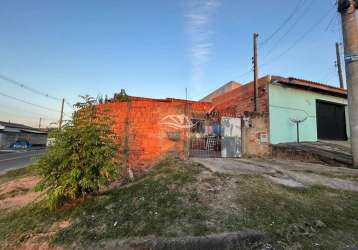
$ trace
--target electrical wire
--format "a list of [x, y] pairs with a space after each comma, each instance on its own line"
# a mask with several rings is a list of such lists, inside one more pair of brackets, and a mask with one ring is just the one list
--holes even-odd
[[0, 74], [0, 79], [1, 79], [19, 87], [20, 87], [34, 93], [54, 100], [59, 101], [61, 100], [61, 98], [55, 97], [41, 91], [34, 88], [28, 86], [24, 84], [19, 82], [19, 81], [14, 80], [2, 74]]
[[338, 38], [340, 43], [343, 43], [343, 35], [342, 31], [343, 33], [342, 29], [338, 28], [341, 26], [341, 21], [339, 13], [337, 13], [336, 18], [337, 16], [337, 21], [338, 31], [339, 29], [338, 34]]
[[336, 73], [336, 65], [335, 67], [331, 66], [333, 67], [329, 67], [327, 71], [323, 72], [325, 73], [321, 75], [320, 79], [324, 79], [325, 80], [329, 77], [334, 73]]
[[[307, 12], [307, 9], [312, 6], [314, 0], [311, 0], [302, 13], [298, 17], [296, 20], [289, 28], [277, 41], [271, 48], [267, 54], [262, 58], [264, 58], [271, 54], [275, 49], [280, 42], [290, 33], [299, 22], [305, 16]], [[291, 50], [312, 31], [317, 26], [326, 18], [327, 14], [325, 14], [312, 26], [289, 47], [281, 53], [275, 58], [276, 60], [280, 58], [290, 51]], [[265, 40], [261, 43], [259, 44], [263, 45], [267, 43], [269, 41], [284, 27], [286, 23], [292, 19], [295, 15], [295, 14], [299, 9], [301, 7], [305, 6], [306, 2], [305, 3], [304, 0], [298, 2], [298, 3], [295, 7], [293, 12], [288, 16], [278, 29], [277, 29]], [[243, 77], [251, 73], [252, 69], [251, 70], [246, 72], [241, 75], [237, 76], [239, 77]], [[261, 63], [260, 67], [266, 66], [272, 62], [267, 62], [262, 64]], [[328, 12], [329, 13], [331, 12], [331, 8]]]
[[55, 112], [60, 113], [60, 111], [52, 109], [36, 104], [32, 103], [28, 101], [23, 100], [19, 98], [8, 95], [4, 93], [0, 92], [0, 95], [8, 98], [11, 99], [21, 102], [26, 104], [31, 105], [35, 107], [41, 108], [47, 110]]
[[69, 108], [74, 109], [73, 105], [67, 101], [65, 99], [65, 103]]
[[[43, 118], [48, 118], [48, 120], [57, 120], [58, 118], [51, 117], [47, 114], [36, 112], [32, 110], [25, 110], [18, 107], [19, 106], [14, 107], [13, 105], [10, 105], [7, 103], [3, 104], [1, 104], [1, 107], [7, 108], [7, 110], [19, 110], [22, 113], [27, 113], [25, 114], [30, 115]], [[11, 114], [14, 114], [14, 112], [11, 112]], [[3, 110], [5, 110], [4, 108]], [[8, 112], [10, 111], [6, 111]]]
[[295, 16], [300, 7], [304, 5], [305, 0], [299, 0], [297, 3], [297, 4], [293, 10], [290, 14], [282, 23], [272, 34], [261, 43], [260, 44], [261, 46], [264, 45], [272, 39], [276, 34], [280, 32], [283, 27]]
[[[0, 74], [0, 79], [1, 79], [10, 83], [17, 86], [27, 90], [31, 92], [57, 101], [62, 101], [62, 98], [56, 97], [48, 94], [44, 92], [39, 90], [32, 87], [30, 87], [20, 82], [2, 74]], [[65, 99], [65, 103], [72, 109], [73, 109], [73, 105], [67, 101]]]
[[[302, 11], [301, 15], [299, 15], [295, 22], [291, 25], [283, 35], [274, 43], [268, 51], [263, 57], [264, 58], [265, 58], [271, 54], [272, 54], [273, 50], [274, 52], [275, 50], [282, 41], [285, 37], [286, 38], [289, 33], [294, 30], [294, 29], [301, 20], [303, 20], [303, 18], [308, 12], [308, 10], [312, 5], [314, 1], [315, 0], [311, 0], [304, 10]], [[304, 3], [303, 7], [305, 5]]]
[[41, 117], [42, 120], [53, 121], [58, 119], [50, 118], [45, 116], [37, 116], [37, 115], [35, 116], [27, 113], [25, 114], [18, 114], [11, 112], [8, 110], [1, 107], [0, 108], [0, 109], [2, 113], [6, 113], [12, 116], [12, 117], [16, 117], [21, 118], [25, 117], [36, 120], [40, 118], [38, 117]]
[[239, 79], [244, 77], [248, 75], [253, 72], [253, 69], [251, 69], [242, 74], [235, 76], [235, 78]]
[[325, 30], [326, 32], [330, 29], [332, 25], [335, 25], [334, 22], [336, 18], [336, 14], [335, 13], [329, 22]]
[[261, 67], [265, 65], [266, 66], [272, 62], [279, 59], [280, 58], [286, 54], [299, 44], [300, 42], [320, 24], [326, 19], [332, 11], [332, 9], [329, 9], [329, 11], [320, 17], [314, 25], [310, 26], [300, 37], [293, 42], [291, 46], [290, 46], [277, 56], [271, 60], [261, 65]]

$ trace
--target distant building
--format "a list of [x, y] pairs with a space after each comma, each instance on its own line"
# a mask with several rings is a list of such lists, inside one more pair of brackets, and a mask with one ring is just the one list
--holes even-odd
[[29, 142], [34, 146], [42, 146], [46, 145], [48, 132], [27, 126], [22, 124], [12, 123], [0, 121], [0, 148], [5, 149], [3, 148], [8, 148], [14, 143], [19, 140], [25, 140]]
[[243, 84], [238, 83], [234, 81], [230, 81], [212, 92], [208, 95], [200, 100], [200, 101], [205, 102], [210, 102], [216, 97], [222, 95], [235, 89], [241, 86]]

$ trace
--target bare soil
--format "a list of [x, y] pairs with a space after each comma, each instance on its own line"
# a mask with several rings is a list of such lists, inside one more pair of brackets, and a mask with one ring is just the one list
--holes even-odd
[[4, 209], [19, 208], [24, 206], [30, 203], [41, 196], [42, 193], [33, 191], [34, 186], [39, 182], [39, 178], [34, 176], [29, 176], [22, 178], [18, 178], [4, 183], [0, 185], [0, 209]]
[[30, 239], [23, 244], [22, 244], [21, 248], [27, 250], [45, 250], [49, 249], [56, 250], [63, 250], [64, 248], [60, 246], [53, 246], [49, 244], [49, 239], [58, 232], [70, 226], [71, 224], [72, 223], [68, 220], [64, 220], [66, 221], [62, 221], [56, 222], [49, 228], [47, 232], [33, 235]]

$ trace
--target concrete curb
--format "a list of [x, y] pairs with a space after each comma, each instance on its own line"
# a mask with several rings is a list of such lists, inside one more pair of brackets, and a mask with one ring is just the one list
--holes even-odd
[[264, 246], [267, 241], [266, 237], [260, 232], [248, 230], [246, 231], [217, 234], [205, 236], [191, 237], [193, 236], [175, 238], [143, 239], [135, 239], [120, 241], [113, 240], [111, 241], [104, 241], [92, 246], [87, 249], [95, 249], [112, 250], [116, 249], [129, 250], [227, 250], [250, 249], [273, 249], [268, 245]]
[[36, 148], [22, 149], [2, 149], [0, 150], [0, 154], [16, 153], [21, 152], [29, 152], [42, 150], [46, 150], [46, 147], [34, 147]]

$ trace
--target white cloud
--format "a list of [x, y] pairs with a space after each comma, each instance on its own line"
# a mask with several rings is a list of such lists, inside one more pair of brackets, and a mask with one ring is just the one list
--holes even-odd
[[190, 53], [191, 51], [192, 77], [192, 83], [197, 91], [200, 89], [202, 83], [202, 79], [204, 75], [205, 66], [210, 62], [212, 51], [213, 45], [212, 40], [213, 32], [211, 28], [211, 21], [213, 14], [220, 4], [219, 0], [190, 0], [190, 4], [188, 14], [186, 15], [188, 28], [189, 37], [190, 37], [191, 48]]

